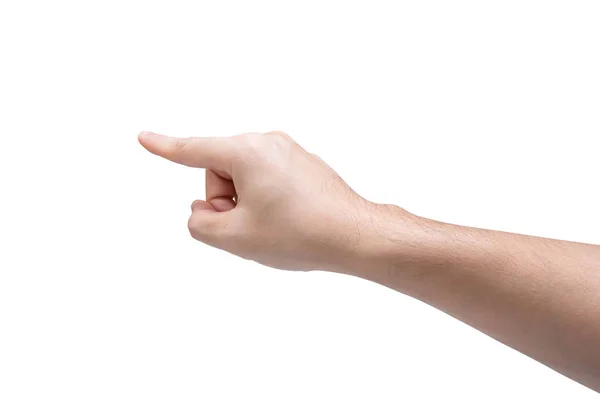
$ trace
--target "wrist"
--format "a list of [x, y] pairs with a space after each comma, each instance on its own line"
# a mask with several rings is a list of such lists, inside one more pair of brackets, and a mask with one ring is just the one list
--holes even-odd
[[499, 252], [497, 232], [489, 231], [446, 223], [417, 216], [399, 207], [376, 204], [369, 216], [370, 223], [366, 224], [363, 234], [352, 261], [346, 264], [343, 273], [353, 275], [391, 287], [406, 294], [425, 300], [447, 282], [468, 279], [468, 275], [492, 255], [498, 260], [503, 258]]
[[341, 261], [338, 272], [357, 276], [371, 280], [381, 274], [387, 275], [391, 273], [397, 273], [396, 267], [411, 258], [418, 258], [418, 254], [425, 248], [430, 240], [431, 231], [435, 229], [437, 222], [416, 216], [397, 206], [385, 204], [368, 203], [365, 212], [359, 220], [360, 231], [358, 240], [350, 246], [347, 252], [348, 256]]
[[366, 220], [362, 225], [361, 238], [355, 247], [354, 257], [349, 257], [340, 272], [383, 284], [408, 294], [413, 294], [428, 281], [433, 281], [444, 274], [451, 260], [460, 258], [463, 247], [469, 245], [457, 239], [462, 235], [460, 230], [462, 227], [417, 216], [397, 206], [380, 204], [372, 204]]

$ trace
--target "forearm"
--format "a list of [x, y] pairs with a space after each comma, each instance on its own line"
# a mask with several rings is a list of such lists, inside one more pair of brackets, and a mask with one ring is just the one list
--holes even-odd
[[380, 283], [421, 300], [453, 316], [562, 373], [600, 392], [600, 247], [591, 245], [457, 226], [406, 215], [401, 209], [387, 208], [370, 219], [369, 233], [364, 234], [358, 257], [359, 262], [348, 264], [345, 272]]

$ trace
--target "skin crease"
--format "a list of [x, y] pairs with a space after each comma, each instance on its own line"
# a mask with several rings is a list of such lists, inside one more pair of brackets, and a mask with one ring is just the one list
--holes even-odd
[[283, 132], [255, 133], [219, 138], [174, 138], [145, 132], [139, 135], [139, 142], [150, 152], [183, 165], [206, 169], [206, 200], [193, 201], [188, 228], [195, 239], [239, 256], [274, 268], [305, 271], [320, 270], [352, 275], [379, 283], [419, 299], [449, 314], [600, 393], [600, 246], [541, 238], [453, 225], [416, 216], [399, 207], [369, 202], [357, 194], [320, 158], [307, 152]]

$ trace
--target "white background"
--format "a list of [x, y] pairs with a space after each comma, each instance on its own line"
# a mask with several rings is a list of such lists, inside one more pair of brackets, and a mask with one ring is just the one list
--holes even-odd
[[190, 202], [203, 196], [203, 173], [161, 160], [145, 152], [136, 141], [137, 132], [147, 130], [178, 136], [231, 134], [282, 129], [331, 164], [359, 193], [374, 201], [398, 204], [416, 214], [455, 223], [600, 244], [597, 137], [600, 132], [600, 4], [596, 1], [501, 1], [290, 2], [12, 1], [0, 1], [0, 399], [317, 399], [542, 398], [597, 399], [598, 395], [444, 314], [399, 293], [360, 279], [324, 273], [290, 273], [259, 266], [193, 241], [186, 230]]

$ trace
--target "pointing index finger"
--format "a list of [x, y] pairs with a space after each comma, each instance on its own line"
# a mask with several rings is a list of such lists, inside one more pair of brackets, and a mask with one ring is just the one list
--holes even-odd
[[233, 149], [231, 138], [209, 137], [176, 138], [149, 132], [142, 132], [138, 137], [140, 144], [150, 152], [154, 154], [174, 162], [191, 167], [216, 169], [231, 173], [231, 161]]

